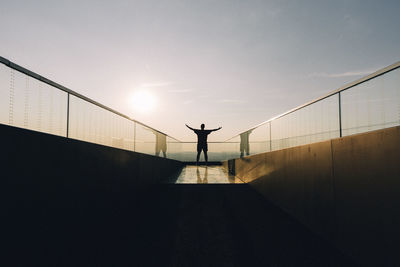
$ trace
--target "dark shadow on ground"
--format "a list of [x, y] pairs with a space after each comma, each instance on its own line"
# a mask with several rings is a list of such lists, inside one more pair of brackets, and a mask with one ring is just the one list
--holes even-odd
[[96, 195], [93, 191], [88, 197], [71, 198], [70, 201], [51, 199], [52, 194], [44, 194], [19, 202], [15, 198], [4, 214], [3, 229], [7, 232], [2, 241], [7, 247], [5, 260], [11, 262], [2, 266], [205, 266], [355, 266], [349, 259], [263, 198], [245, 184], [203, 185], [166, 184], [133, 190]]

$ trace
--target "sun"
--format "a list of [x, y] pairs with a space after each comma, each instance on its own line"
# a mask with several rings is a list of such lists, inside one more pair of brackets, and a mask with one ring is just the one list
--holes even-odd
[[150, 92], [145, 90], [135, 92], [132, 96], [132, 99], [133, 107], [137, 110], [141, 112], [148, 112], [153, 111], [156, 105], [156, 99], [154, 95]]

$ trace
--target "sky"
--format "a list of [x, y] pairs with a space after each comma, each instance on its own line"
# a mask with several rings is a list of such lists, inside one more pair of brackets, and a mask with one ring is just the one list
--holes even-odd
[[[14, 1], [0, 2], [0, 55], [62, 85], [183, 141], [194, 141], [196, 136], [185, 127], [185, 123], [197, 128], [204, 122], [207, 128], [224, 127], [210, 136], [209, 141], [223, 141], [268, 119], [327, 93], [400, 60], [400, 1], [394, 0], [371, 1], [367, 0], [303, 1], [210, 0], [126, 1], [53, 1]], [[142, 101], [134, 101], [143, 96], [150, 96], [152, 107], [139, 108]]]

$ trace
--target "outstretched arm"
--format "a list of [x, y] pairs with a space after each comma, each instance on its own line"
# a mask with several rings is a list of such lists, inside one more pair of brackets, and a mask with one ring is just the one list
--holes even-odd
[[186, 124], [185, 123], [186, 127], [188, 127], [190, 129], [194, 131], [194, 129], [189, 126]]
[[215, 129], [211, 129], [211, 131], [217, 131], [223, 128], [221, 127]]

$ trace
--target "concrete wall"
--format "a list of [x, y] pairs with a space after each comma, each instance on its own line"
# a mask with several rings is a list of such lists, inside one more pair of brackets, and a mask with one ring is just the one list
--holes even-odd
[[400, 266], [400, 258], [398, 254], [400, 239], [400, 126], [367, 133], [355, 135], [323, 142], [270, 152], [225, 162], [224, 165], [259, 192], [314, 231], [333, 243], [340, 249], [363, 265], [374, 266]]
[[71, 208], [79, 206], [103, 206], [112, 205], [113, 200], [123, 201], [141, 192], [149, 185], [165, 182], [183, 167], [181, 162], [89, 143], [4, 125], [0, 125], [0, 166], [1, 170], [0, 191], [5, 200], [2, 204], [8, 209], [18, 208], [30, 206], [43, 207], [57, 206]]

